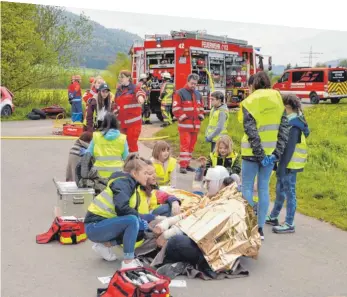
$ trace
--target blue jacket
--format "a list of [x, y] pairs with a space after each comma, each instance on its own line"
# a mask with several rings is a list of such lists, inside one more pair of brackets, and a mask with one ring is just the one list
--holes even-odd
[[298, 115], [288, 116], [288, 119], [290, 128], [288, 141], [283, 153], [277, 165], [276, 172], [277, 177], [282, 177], [290, 172], [302, 172], [304, 169], [286, 169], [294, 153], [295, 148], [297, 143], [301, 143], [301, 133], [305, 133], [304, 134], [306, 138], [309, 136], [310, 132], [307, 124], [305, 119], [303, 115], [297, 116]]

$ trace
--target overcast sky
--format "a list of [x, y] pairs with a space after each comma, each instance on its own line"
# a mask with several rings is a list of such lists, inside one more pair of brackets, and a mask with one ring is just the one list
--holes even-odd
[[[123, 29], [133, 33], [137, 34], [143, 38], [145, 34], [169, 34], [171, 30], [207, 30], [208, 34], [223, 35], [227, 35], [232, 38], [247, 40], [250, 45], [261, 47], [261, 53], [272, 55], [274, 64], [285, 64], [290, 63], [295, 64], [304, 65], [307, 60], [302, 52], [309, 52], [311, 45], [313, 52], [323, 53], [317, 55], [313, 62], [322, 62], [342, 58], [347, 58], [347, 32], [297, 28], [293, 28], [281, 26], [266, 25], [198, 19], [151, 15], [110, 11], [73, 8], [66, 8], [71, 12], [79, 14], [83, 11], [91, 20], [95, 21], [108, 28], [112, 28]], [[230, 13], [231, 19], [234, 12], [238, 13], [236, 8], [235, 11]], [[271, 15], [267, 15], [263, 18], [271, 17]]]

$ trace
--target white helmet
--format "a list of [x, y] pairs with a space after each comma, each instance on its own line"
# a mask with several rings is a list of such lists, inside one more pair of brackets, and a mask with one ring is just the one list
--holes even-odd
[[212, 196], [216, 194], [217, 194], [221, 187], [225, 178], [229, 177], [229, 173], [227, 169], [224, 167], [219, 165], [213, 168], [209, 168], [206, 174], [205, 179], [205, 180], [209, 181], [208, 188], [207, 187], [208, 193], [208, 195]]
[[167, 79], [171, 79], [171, 77], [170, 73], [166, 72], [162, 74], [162, 77]]
[[143, 73], [144, 74], [141, 74], [139, 78], [142, 79], [147, 79], [147, 75]]

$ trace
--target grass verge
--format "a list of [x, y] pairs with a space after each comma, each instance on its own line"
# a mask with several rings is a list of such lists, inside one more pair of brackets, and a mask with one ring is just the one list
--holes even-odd
[[[338, 105], [329, 104], [323, 104], [305, 109], [305, 115], [312, 134], [308, 137], [309, 160], [303, 173], [298, 173], [297, 196], [297, 210], [301, 213], [330, 223], [344, 230], [347, 230], [347, 122], [347, 101], [341, 101]], [[228, 126], [232, 138], [234, 142], [234, 149], [240, 153], [240, 141], [243, 133], [241, 124], [238, 122], [236, 113], [231, 113]], [[156, 133], [156, 136], [160, 136], [169, 135], [168, 140], [172, 146], [174, 154], [177, 157], [179, 150], [179, 137], [177, 127], [177, 123]], [[205, 143], [204, 136], [204, 132], [208, 122], [208, 118], [203, 122], [193, 156], [198, 157], [202, 155], [207, 156], [210, 150], [210, 143]], [[271, 186], [271, 198], [275, 199], [275, 185], [276, 179], [272, 177]]]
[[68, 101], [67, 94], [67, 90], [61, 89], [33, 89], [31, 90], [20, 91], [16, 93], [13, 101], [15, 106], [15, 112], [9, 117], [1, 117], [1, 121], [9, 121], [28, 120], [26, 115], [31, 112], [34, 107], [39, 109], [53, 105], [59, 105], [66, 109], [66, 114], [69, 118], [71, 111], [71, 107]]

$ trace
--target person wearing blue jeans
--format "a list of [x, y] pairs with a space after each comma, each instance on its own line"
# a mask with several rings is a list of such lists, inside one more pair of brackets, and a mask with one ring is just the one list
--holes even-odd
[[[289, 138], [284, 152], [279, 161], [276, 172], [277, 177], [276, 194], [276, 200], [273, 208], [269, 216], [266, 217], [266, 223], [274, 226], [273, 228], [273, 232], [278, 233], [291, 233], [295, 232], [294, 219], [296, 208], [296, 189], [297, 173], [302, 172], [307, 160], [307, 154], [306, 139], [309, 135], [310, 132], [307, 124], [301, 109], [301, 103], [299, 98], [292, 94], [283, 96], [283, 100], [290, 127]], [[279, 225], [278, 217], [286, 199], [287, 202], [285, 224]]]
[[111, 249], [112, 246], [123, 243], [124, 260], [122, 262], [122, 269], [139, 267], [141, 264], [135, 257], [134, 253], [136, 241], [141, 234], [139, 231], [147, 231], [149, 222], [156, 217], [152, 214], [145, 214], [146, 204], [140, 203], [136, 189], [141, 185], [144, 186], [147, 184], [148, 176], [147, 172], [148, 166], [145, 161], [136, 154], [130, 154], [124, 163], [123, 172], [116, 172], [111, 175], [107, 188], [93, 199], [89, 207], [84, 221], [88, 238], [94, 243], [93, 248], [98, 254], [108, 261], [112, 261], [116, 260], [116, 256]]
[[242, 194], [249, 204], [254, 207], [253, 194], [254, 185], [256, 175], [258, 180], [258, 190], [259, 202], [257, 207], [258, 223], [258, 231], [262, 240], [264, 240], [264, 234], [263, 229], [270, 201], [269, 192], [269, 184], [271, 173], [273, 169], [275, 161], [279, 159], [285, 148], [288, 138], [289, 128], [284, 106], [281, 96], [279, 92], [271, 89], [271, 83], [268, 75], [264, 72], [259, 72], [253, 76], [253, 81], [252, 88], [255, 91], [243, 101], [241, 106], [242, 112], [239, 118], [243, 121], [244, 134], [241, 143], [242, 167]]

